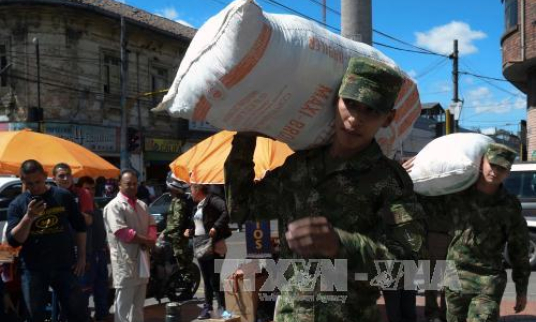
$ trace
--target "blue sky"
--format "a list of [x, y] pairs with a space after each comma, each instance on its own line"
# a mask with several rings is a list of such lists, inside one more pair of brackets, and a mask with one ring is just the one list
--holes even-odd
[[[504, 30], [504, 8], [501, 0], [459, 0], [441, 1], [419, 0], [398, 1], [394, 0], [373, 0], [373, 28], [412, 45], [427, 49], [434, 52], [449, 55], [452, 51], [453, 38], [459, 39], [460, 60], [459, 71], [495, 78], [502, 79], [500, 38]], [[459, 88], [460, 96], [464, 101], [460, 122], [461, 126], [468, 128], [477, 127], [486, 132], [499, 127], [516, 133], [519, 129], [519, 121], [526, 118], [526, 96], [508, 82], [484, 79], [467, 75], [461, 75]], [[439, 56], [414, 53], [391, 49], [375, 45], [379, 49], [393, 59], [417, 81], [421, 95], [421, 102], [439, 102], [446, 108], [452, 99], [452, 61]], [[122, 2], [188, 25], [198, 28], [209, 18], [221, 10], [230, 0], [127, 0]], [[321, 22], [322, 16], [321, 0], [275, 0], [280, 3]], [[340, 8], [341, 0], [327, 0], [327, 25], [340, 29]], [[417, 49], [374, 32], [373, 41], [395, 47], [412, 50]], [[267, 0], [256, 0], [266, 12], [289, 14], [291, 13]]]

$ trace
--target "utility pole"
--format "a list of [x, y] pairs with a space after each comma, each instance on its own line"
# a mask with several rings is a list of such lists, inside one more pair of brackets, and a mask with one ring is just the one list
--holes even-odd
[[327, 25], [327, 21], [326, 8], [326, 0], [323, 0], [323, 21], [324, 25]]
[[371, 0], [341, 0], [341, 22], [342, 28], [341, 35], [346, 38], [372, 45], [372, 7]]
[[125, 36], [126, 28], [125, 21], [123, 16], [121, 16], [121, 32], [120, 37], [121, 55], [120, 53], [121, 63], [120, 75], [121, 93], [120, 101], [121, 109], [121, 115], [120, 138], [120, 164], [121, 170], [125, 169], [130, 168], [129, 152], [127, 148], [127, 120], [128, 114], [126, 103], [128, 75], [128, 54], [126, 48], [126, 34]]
[[446, 118], [449, 120], [446, 123], [446, 135], [458, 131], [458, 119], [461, 113], [461, 108], [459, 96], [459, 82], [458, 84], [459, 76], [459, 60], [458, 41], [456, 38], [453, 42], [453, 53], [448, 57], [453, 60], [453, 69], [452, 73], [453, 77], [453, 97], [451, 105], [450, 105], [454, 111], [450, 111], [451, 108], [447, 109]]
[[37, 75], [37, 110], [36, 115], [37, 113], [38, 128], [38, 132], [44, 132], [43, 130], [42, 117], [43, 113], [41, 107], [41, 97], [40, 64], [40, 57], [39, 40], [36, 36], [32, 40], [35, 46], [36, 61]]

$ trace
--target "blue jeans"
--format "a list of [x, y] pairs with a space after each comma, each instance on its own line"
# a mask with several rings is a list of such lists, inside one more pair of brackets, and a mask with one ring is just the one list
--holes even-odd
[[30, 322], [41, 322], [45, 321], [46, 315], [45, 309], [48, 297], [49, 285], [55, 291], [58, 297], [61, 308], [61, 314], [70, 322], [84, 322], [88, 321], [87, 307], [85, 304], [84, 296], [80, 287], [79, 283], [70, 268], [65, 270], [56, 270], [34, 271], [22, 270], [21, 287], [30, 318]]
[[105, 250], [93, 251], [94, 256], [93, 256], [91, 264], [93, 271], [93, 293], [95, 308], [95, 316], [96, 320], [101, 320], [109, 314], [109, 307], [108, 294], [109, 290], [108, 273], [108, 269], [107, 265], [108, 261], [108, 256]]

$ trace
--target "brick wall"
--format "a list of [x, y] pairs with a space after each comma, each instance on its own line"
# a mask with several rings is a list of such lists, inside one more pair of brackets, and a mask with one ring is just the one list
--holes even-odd
[[[527, 127], [527, 157], [528, 161], [535, 161], [536, 159], [536, 126], [534, 126], [536, 123], [536, 109], [533, 109], [527, 112], [527, 122], [528, 126]], [[528, 125], [530, 124], [534, 125], [532, 126]]]

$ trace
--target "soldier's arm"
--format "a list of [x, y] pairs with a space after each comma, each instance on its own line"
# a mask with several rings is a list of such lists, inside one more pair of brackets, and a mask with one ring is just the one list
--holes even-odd
[[180, 216], [180, 209], [181, 211], [180, 203], [173, 199], [169, 207], [168, 214], [166, 220], [166, 228], [163, 233], [165, 237], [170, 237], [177, 234], [181, 236], [184, 230], [180, 228], [179, 224]]
[[241, 223], [248, 219], [270, 219], [277, 218], [275, 211], [275, 207], [278, 202], [278, 171], [271, 171], [259, 182], [254, 182], [255, 173], [254, 168], [253, 156], [256, 144], [256, 137], [237, 134], [234, 137], [230, 154], [227, 158], [224, 166], [225, 180], [225, 188], [227, 208], [231, 218], [236, 222]]
[[518, 201], [516, 201], [514, 209], [512, 212], [511, 224], [508, 233], [507, 242], [508, 252], [512, 266], [512, 280], [514, 281], [516, 288], [516, 293], [518, 296], [527, 294], [527, 290], [530, 274], [531, 273], [529, 260], [527, 255], [529, 251], [529, 236], [527, 224], [521, 212], [521, 207]]
[[341, 229], [336, 230], [339, 236], [341, 248], [340, 253], [340, 258], [347, 258], [349, 268], [358, 270], [369, 269], [374, 266], [374, 260], [398, 259], [403, 260], [418, 260], [426, 257], [426, 251], [425, 247], [426, 233], [423, 220], [423, 211], [414, 194], [412, 184], [407, 177], [403, 183], [398, 182], [385, 185], [389, 189], [384, 189], [379, 197], [384, 203], [376, 215], [383, 217], [383, 235], [376, 239], [357, 233], [347, 232]]

